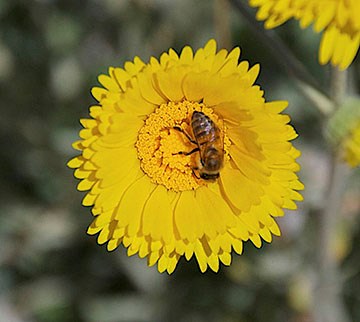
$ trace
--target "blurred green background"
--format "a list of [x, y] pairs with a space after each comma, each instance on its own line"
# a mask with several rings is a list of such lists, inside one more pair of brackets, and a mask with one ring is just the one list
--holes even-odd
[[[150, 322], [154, 321], [205, 322], [256, 322], [281, 321], [298, 322], [313, 321], [314, 291], [316, 287], [317, 233], [317, 215], [327, 201], [326, 191], [329, 177], [329, 150], [322, 137], [323, 120], [320, 114], [298, 90], [294, 81], [279, 64], [266, 45], [257, 38], [241, 14], [225, 0], [11, 0], [0, 0], [0, 232], [0, 322], [71, 322]], [[76, 191], [77, 182], [65, 163], [77, 153], [70, 147], [80, 131], [79, 119], [88, 115], [88, 107], [95, 102], [90, 93], [90, 87], [97, 85], [97, 75], [107, 72], [108, 66], [120, 66], [137, 55], [147, 63], [150, 56], [157, 57], [171, 46], [178, 51], [186, 44], [198, 49], [214, 36], [222, 47], [241, 46], [243, 59], [262, 64], [258, 83], [264, 89], [267, 100], [284, 99], [291, 101], [287, 112], [300, 135], [294, 144], [302, 150], [300, 177], [306, 186], [304, 202], [299, 205], [299, 209], [278, 220], [284, 234], [270, 245], [266, 244], [259, 251], [249, 241], [242, 256], [234, 255], [231, 267], [222, 266], [219, 273], [208, 272], [201, 274], [194, 260], [181, 259], [175, 272], [170, 276], [158, 273], [156, 267], [147, 268], [146, 260], [135, 257], [128, 258], [123, 246], [109, 254], [104, 246], [97, 246], [95, 237], [86, 236], [86, 230], [92, 219], [90, 209], [81, 206], [82, 193]], [[334, 249], [339, 265], [345, 308], [352, 321], [360, 321], [360, 196], [360, 172], [341, 169], [347, 175], [343, 182], [338, 232], [334, 238]], [[296, 22], [290, 22], [275, 31], [324, 88], [328, 87], [329, 68], [318, 66], [317, 59], [319, 36], [310, 29], [301, 30]], [[359, 90], [359, 59], [352, 66], [353, 88]]]

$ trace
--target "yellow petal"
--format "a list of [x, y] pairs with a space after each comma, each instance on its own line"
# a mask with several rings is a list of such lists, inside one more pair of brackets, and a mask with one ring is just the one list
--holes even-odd
[[84, 162], [85, 161], [83, 157], [82, 156], [78, 156], [74, 158], [69, 161], [68, 160], [67, 166], [71, 168], [77, 168], [81, 166]]
[[234, 74], [237, 70], [238, 61], [240, 54], [240, 49], [239, 47], [235, 47], [228, 55], [223, 65], [220, 69], [219, 72], [223, 77], [226, 77], [232, 74]]
[[97, 239], [98, 244], [102, 245], [110, 239], [111, 239], [112, 233], [112, 227], [110, 226], [105, 226], [100, 232]]
[[143, 71], [145, 72], [139, 74], [137, 78], [138, 79], [138, 83], [141, 94], [144, 99], [149, 102], [156, 105], [161, 105], [161, 104], [166, 102], [166, 100], [162, 97], [153, 84], [153, 73], [150, 71]]
[[204, 232], [204, 228], [202, 226], [203, 221], [202, 220], [203, 216], [202, 211], [199, 206], [195, 197], [194, 191], [183, 191], [181, 194], [176, 206], [175, 211], [174, 218], [175, 224], [181, 238], [193, 242], [197, 239], [199, 239], [203, 236]]
[[119, 227], [127, 227], [128, 234], [131, 236], [135, 235], [141, 228], [141, 217], [147, 200], [154, 190], [155, 186], [149, 179], [146, 175], [144, 175], [137, 180], [126, 190], [116, 211], [115, 219], [119, 222]]
[[174, 229], [172, 221], [173, 214], [172, 213], [172, 209], [166, 188], [162, 185], [158, 185], [151, 194], [145, 204], [143, 212], [143, 216], [142, 220], [143, 226], [143, 232], [145, 235], [149, 235], [155, 240], [164, 240], [165, 243], [169, 243], [172, 239], [174, 234]]
[[77, 169], [74, 172], [74, 176], [79, 179], [84, 179], [88, 177], [89, 177], [89, 175], [93, 172], [91, 171], [84, 170], [82, 167]]
[[182, 82], [185, 75], [187, 71], [185, 68], [174, 68], [166, 71], [160, 71], [154, 75], [154, 77], [160, 89], [164, 96], [166, 96], [169, 101], [178, 102], [184, 98], [184, 94], [182, 90]]
[[217, 194], [206, 187], [200, 187], [195, 191], [197, 200], [202, 211], [207, 216], [207, 220], [206, 225], [204, 229], [207, 236], [212, 237], [216, 234], [220, 233], [224, 233], [228, 227], [234, 226], [235, 222], [235, 217], [228, 205], [222, 197]]
[[125, 92], [130, 85], [130, 83], [131, 77], [128, 72], [121, 68], [114, 68], [110, 73], [117, 82], [118, 83], [120, 88]]
[[329, 25], [335, 14], [336, 7], [336, 3], [334, 2], [330, 2], [331, 1], [328, 2], [322, 6], [321, 10], [321, 14], [318, 15], [314, 28], [316, 32], [319, 32], [327, 26]]
[[202, 245], [200, 241], [197, 241], [195, 245], [195, 247], [194, 252], [201, 271], [201, 272], [205, 272], [207, 269], [207, 257], [205, 253]]
[[216, 41], [213, 39], [211, 39], [211, 41], [210, 39], [204, 47], [204, 50], [205, 56], [210, 56], [215, 55], [217, 45], [216, 47]]
[[237, 67], [237, 73], [242, 76], [246, 74], [248, 72], [249, 66], [249, 62], [247, 61], [241, 61]]
[[266, 168], [264, 164], [256, 159], [249, 156], [244, 152], [246, 151], [242, 151], [236, 146], [232, 145], [230, 150], [230, 154], [231, 158], [235, 163], [238, 168], [245, 176], [251, 180], [265, 185], [269, 183], [270, 170]]
[[223, 67], [226, 61], [226, 58], [228, 54], [228, 51], [224, 49], [221, 49], [215, 56], [215, 58], [211, 67], [210, 73], [220, 73], [221, 68]]
[[94, 226], [94, 222], [88, 227], [87, 232], [90, 235], [94, 235], [98, 233], [102, 228], [103, 227], [97, 227], [95, 224]]
[[175, 269], [178, 262], [180, 256], [178, 254], [174, 254], [170, 256], [168, 262], [166, 270], [168, 273], [169, 274], [173, 273], [173, 272]]
[[257, 65], [252, 66], [246, 75], [247, 80], [249, 81], [249, 85], [253, 85], [259, 74], [260, 70], [260, 64], [255, 64]]
[[185, 46], [182, 51], [180, 57], [180, 63], [184, 65], [191, 65], [193, 61], [193, 51], [191, 47], [187, 46]]
[[93, 87], [91, 91], [91, 93], [95, 99], [99, 102], [108, 96], [108, 91], [106, 89], [98, 87]]
[[338, 33], [336, 40], [336, 43], [333, 55], [331, 59], [332, 64], [335, 66], [337, 66], [342, 60], [345, 53], [347, 49], [347, 45], [350, 40], [350, 38], [348, 35], [344, 34]]
[[154, 251], [150, 253], [148, 257], [148, 265], [151, 266], [155, 265], [158, 260], [160, 256], [160, 252], [158, 251]]
[[217, 74], [208, 78], [206, 89], [206, 91], [204, 94], [204, 104], [210, 107], [215, 106], [221, 103], [234, 101], [239, 94], [237, 90], [241, 85], [239, 85], [240, 79], [235, 77], [234, 75], [228, 76], [230, 77], [222, 78]]
[[107, 246], [107, 250], [109, 251], [113, 251], [114, 250], [120, 245], [121, 241], [120, 239], [112, 239], [108, 242]]
[[169, 259], [166, 255], [162, 255], [159, 260], [158, 263], [158, 270], [160, 273], [164, 272], [167, 268]]
[[[242, 109], [236, 101], [232, 101], [234, 102], [225, 102], [216, 104], [213, 108], [216, 113], [221, 116], [222, 119], [231, 123], [232, 124], [239, 124], [244, 120], [248, 119], [249, 117], [248, 111]], [[230, 139], [231, 139], [231, 135], [229, 134]]]
[[96, 181], [93, 179], [91, 180], [86, 179], [82, 180], [78, 185], [77, 188], [79, 191], [83, 191], [90, 190], [93, 185], [94, 185]]
[[360, 44], [360, 30], [350, 41], [348, 44], [339, 66], [341, 70], [344, 70], [345, 69], [351, 64], [355, 57], [358, 51]]
[[273, 235], [278, 236], [282, 235], [281, 234], [280, 228], [279, 227], [276, 223], [275, 220], [273, 225], [269, 227], [269, 229]]
[[104, 87], [110, 91], [115, 92], [121, 92], [121, 90], [115, 80], [110, 77], [106, 75], [100, 75], [98, 78], [98, 80]]
[[111, 187], [106, 188], [102, 189], [97, 198], [95, 202], [95, 207], [99, 208], [101, 207], [104, 211], [112, 209], [116, 207], [119, 203], [125, 190], [142, 174], [140, 169], [136, 166], [133, 166], [124, 177]]
[[139, 257], [141, 258], [145, 258], [150, 252], [150, 247], [148, 242], [146, 241], [145, 240], [143, 236], [142, 238], [142, 242], [139, 249]]
[[131, 113], [137, 116], [145, 116], [151, 113], [155, 109], [155, 104], [149, 102], [141, 95], [139, 86], [136, 82], [132, 88], [127, 90], [126, 96], [124, 95], [118, 99], [118, 105], [121, 110], [127, 113]]
[[288, 105], [288, 102], [286, 101], [274, 101], [270, 102], [266, 102], [265, 105], [265, 109], [269, 110], [272, 113], [276, 114], [280, 113], [286, 109]]
[[101, 180], [100, 186], [103, 188], [113, 185], [122, 180], [127, 176], [130, 170], [136, 167], [140, 168], [139, 167], [139, 161], [136, 155], [136, 150], [133, 148], [116, 148], [112, 149], [107, 149], [101, 150], [94, 154], [92, 160], [97, 166], [96, 177]]
[[324, 33], [321, 39], [319, 53], [319, 61], [322, 65], [327, 63], [330, 59], [333, 54], [335, 45], [336, 37], [337, 32], [336, 27], [332, 26], [328, 28], [327, 28]]
[[190, 101], [195, 101], [193, 102], [199, 101], [203, 98], [206, 91], [207, 81], [207, 76], [208, 74], [204, 72], [202, 73], [197, 73], [191, 72], [184, 77], [182, 85], [182, 90], [186, 99]]
[[257, 192], [256, 186], [243, 175], [241, 173], [239, 170], [232, 169], [227, 166], [221, 171], [221, 182], [226, 196], [233, 205], [240, 210], [244, 211], [248, 211], [253, 204], [259, 202], [261, 194]]
[[263, 239], [264, 240], [269, 243], [271, 243], [272, 239], [272, 236], [268, 228], [264, 227], [265, 228], [260, 229], [259, 234]]
[[229, 253], [224, 252], [221, 254], [219, 254], [219, 258], [222, 263], [227, 266], [229, 266], [231, 263], [231, 254]]
[[260, 238], [258, 234], [252, 234], [254, 235], [250, 235], [250, 239], [251, 241], [254, 245], [255, 246], [258, 248], [260, 248], [262, 244], [261, 238]]
[[241, 255], [243, 251], [243, 243], [242, 241], [237, 239], [233, 239], [233, 245], [232, 243], [234, 251], [238, 254]]
[[284, 199], [283, 209], [284, 208], [285, 208], [293, 210], [297, 209], [297, 205], [293, 201], [288, 199]]
[[97, 195], [94, 195], [90, 193], [87, 193], [85, 197], [84, 197], [82, 201], [82, 205], [87, 206], [92, 206], [94, 204], [97, 197]]

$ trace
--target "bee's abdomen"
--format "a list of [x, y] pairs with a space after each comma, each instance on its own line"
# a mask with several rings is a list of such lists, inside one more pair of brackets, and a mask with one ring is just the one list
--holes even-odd
[[192, 116], [192, 120], [191, 123], [193, 132], [195, 139], [199, 145], [201, 145], [210, 141], [212, 141], [216, 140], [219, 135], [219, 134], [215, 125], [213, 121], [207, 116], [204, 113], [195, 111]]

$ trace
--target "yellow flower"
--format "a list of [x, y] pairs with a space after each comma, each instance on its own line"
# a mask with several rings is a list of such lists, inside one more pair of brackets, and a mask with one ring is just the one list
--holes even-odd
[[[100, 104], [90, 108], [91, 119], [80, 120], [84, 128], [80, 133], [81, 140], [74, 143], [73, 147], [83, 152], [68, 163], [71, 168], [76, 168], [74, 176], [82, 180], [78, 186], [79, 190], [90, 190], [82, 201], [84, 206], [93, 206], [92, 211], [96, 217], [88, 230], [88, 234], [98, 234], [98, 244], [107, 243], [108, 250], [113, 250], [121, 244], [128, 248], [128, 256], [138, 253], [141, 258], [147, 257], [149, 266], [158, 263], [159, 272], [173, 272], [181, 256], [189, 260], [194, 254], [203, 273], [209, 266], [214, 272], [219, 270], [219, 261], [228, 266], [231, 261], [231, 250], [241, 255], [244, 241], [251, 240], [256, 247], [260, 247], [263, 240], [271, 242], [273, 234], [279, 236], [280, 231], [273, 217], [282, 216], [284, 208], [297, 209], [294, 200], [302, 200], [302, 196], [296, 191], [304, 188], [295, 173], [300, 168], [295, 160], [300, 154], [289, 141], [298, 136], [289, 124], [289, 117], [279, 113], [288, 106], [285, 101], [265, 102], [261, 88], [254, 84], [259, 72], [259, 65], [250, 68], [247, 61], [238, 62], [241, 49], [235, 48], [229, 53], [223, 49], [216, 53], [216, 42], [211, 40], [194, 54], [191, 48], [186, 45], [179, 56], [173, 49], [162, 54], [159, 61], [152, 57], [147, 65], [136, 56], [133, 62], [126, 62], [124, 68], [109, 68], [109, 76], [101, 75], [98, 80], [105, 88], [93, 88], [92, 93]], [[205, 117], [211, 129], [217, 129], [216, 134], [202, 137], [204, 144], [200, 146], [201, 152], [205, 149], [219, 161], [224, 159], [219, 179], [209, 180], [199, 178], [206, 165], [201, 164], [199, 151], [186, 155], [190, 151], [197, 148], [191, 125], [192, 115]]]
[[319, 54], [319, 60], [320, 64], [325, 64], [331, 61], [332, 65], [337, 66], [342, 70], [347, 68], [354, 59], [358, 50], [360, 42], [360, 0], [249, 0], [250, 6], [259, 7], [257, 14], [257, 20], [265, 20], [265, 28], [271, 29], [283, 23], [292, 18], [299, 20], [301, 28], [305, 28], [313, 23], [314, 30], [317, 32], [324, 30], [321, 40]]
[[353, 167], [356, 167], [360, 165], [360, 120], [355, 127], [352, 130], [349, 136], [345, 140], [344, 145], [344, 149], [345, 159], [348, 164]]

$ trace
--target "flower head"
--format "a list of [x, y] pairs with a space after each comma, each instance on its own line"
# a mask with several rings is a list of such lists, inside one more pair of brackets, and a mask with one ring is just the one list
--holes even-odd
[[349, 136], [345, 139], [344, 146], [345, 161], [352, 167], [356, 167], [360, 165], [360, 119], [354, 128], [353, 128], [349, 134]]
[[265, 28], [273, 28], [283, 23], [292, 18], [299, 20], [301, 28], [305, 28], [312, 24], [316, 32], [320, 32], [324, 30], [321, 40], [319, 54], [319, 60], [322, 65], [331, 62], [332, 65], [337, 66], [341, 69], [346, 69], [354, 59], [358, 50], [360, 43], [360, 2], [357, 0], [249, 0], [250, 6], [259, 7], [257, 14], [257, 20], [265, 20]]
[[[189, 260], [194, 254], [203, 273], [208, 267], [218, 272], [220, 261], [226, 265], [230, 265], [232, 248], [238, 254], [242, 253], [244, 241], [251, 240], [256, 247], [260, 247], [263, 240], [270, 242], [273, 234], [279, 236], [280, 231], [273, 217], [284, 215], [283, 208], [296, 209], [295, 200], [303, 200], [297, 190], [304, 189], [295, 172], [300, 169], [295, 160], [300, 154], [289, 141], [298, 136], [289, 124], [289, 117], [280, 113], [288, 106], [285, 101], [265, 102], [261, 88], [254, 84], [259, 71], [259, 65], [250, 68], [247, 61], [238, 62], [240, 49], [216, 51], [216, 42], [211, 40], [194, 54], [189, 46], [184, 47], [179, 56], [172, 48], [158, 60], [152, 57], [147, 65], [137, 57], [122, 68], [109, 68], [109, 76], [101, 75], [98, 80], [105, 88], [94, 88], [91, 92], [100, 104], [90, 107], [90, 119], [81, 120], [84, 129], [80, 131], [81, 140], [72, 145], [82, 153], [67, 164], [75, 169], [75, 177], [81, 179], [78, 190], [89, 190], [83, 201], [83, 205], [91, 206], [95, 219], [88, 229], [88, 234], [98, 234], [98, 243], [107, 243], [108, 250], [113, 250], [121, 244], [128, 248], [128, 255], [138, 253], [140, 257], [147, 257], [149, 265], [158, 264], [158, 271], [172, 273], [182, 255]], [[218, 180], [214, 175], [210, 181], [200, 175], [210, 169], [215, 163], [204, 159], [210, 154], [221, 167]], [[201, 116], [201, 122], [194, 125]]]

